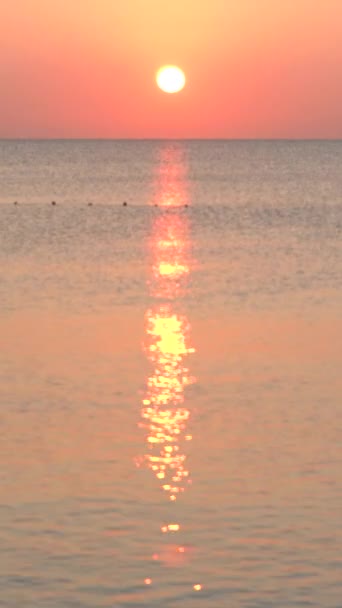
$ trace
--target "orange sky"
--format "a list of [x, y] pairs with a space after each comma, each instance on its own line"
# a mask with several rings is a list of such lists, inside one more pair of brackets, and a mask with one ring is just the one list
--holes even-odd
[[[99, 137], [103, 138], [166, 137], [222, 138], [291, 137], [342, 138], [342, 0], [13, 0], [9, 2], [1, 0], [0, 12], [0, 137]], [[181, 94], [168, 95], [158, 90], [154, 81], [155, 70], [165, 63], [176, 63], [186, 71], [188, 85]]]

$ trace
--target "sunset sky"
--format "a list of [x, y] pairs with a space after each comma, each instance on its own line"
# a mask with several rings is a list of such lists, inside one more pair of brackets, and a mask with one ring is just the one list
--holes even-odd
[[[10, 0], [0, 0], [0, 137], [15, 137], [184, 138], [342, 138], [342, 0]], [[179, 94], [170, 95], [159, 90], [155, 82], [155, 73], [161, 65], [170, 63], [180, 66], [186, 73], [187, 85]]]

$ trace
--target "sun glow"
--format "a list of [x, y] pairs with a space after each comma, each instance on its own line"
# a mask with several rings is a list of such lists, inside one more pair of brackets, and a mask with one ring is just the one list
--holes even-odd
[[156, 81], [159, 88], [163, 91], [171, 94], [180, 92], [184, 87], [186, 83], [186, 78], [184, 73], [179, 67], [171, 65], [167, 65], [160, 68], [156, 75]]

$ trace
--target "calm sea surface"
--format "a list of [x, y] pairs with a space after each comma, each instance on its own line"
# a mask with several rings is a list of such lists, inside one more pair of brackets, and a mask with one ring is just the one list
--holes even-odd
[[342, 142], [117, 142], [107, 141], [41, 142], [0, 141], [0, 608], [100, 608], [104, 607], [207, 608], [342, 608]]

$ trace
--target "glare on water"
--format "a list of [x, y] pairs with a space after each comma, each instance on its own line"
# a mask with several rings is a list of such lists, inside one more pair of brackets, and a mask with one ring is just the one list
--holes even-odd
[[[188, 217], [183, 213], [182, 206], [186, 204], [186, 182], [185, 161], [179, 157], [179, 150], [166, 147], [161, 153], [158, 205], [171, 212], [156, 217], [153, 221], [149, 242], [150, 246], [151, 273], [148, 281], [154, 305], [146, 311], [146, 334], [144, 344], [144, 350], [152, 368], [152, 372], [147, 379], [146, 393], [143, 399], [141, 412], [142, 420], [140, 425], [146, 432], [147, 451], [144, 456], [145, 463], [155, 476], [171, 502], [175, 502], [191, 482], [190, 473], [187, 466], [187, 442], [192, 439], [188, 432], [191, 414], [186, 398], [186, 387], [196, 381], [188, 369], [187, 357], [196, 351], [191, 344], [191, 327], [186, 315], [178, 312], [177, 297], [187, 289], [187, 283], [191, 269], [190, 241], [191, 237]], [[178, 522], [161, 526], [161, 532], [166, 533], [180, 532], [181, 526]], [[184, 554], [185, 548], [181, 546], [175, 546], [168, 553]], [[165, 155], [167, 155], [167, 168], [165, 169]]]

